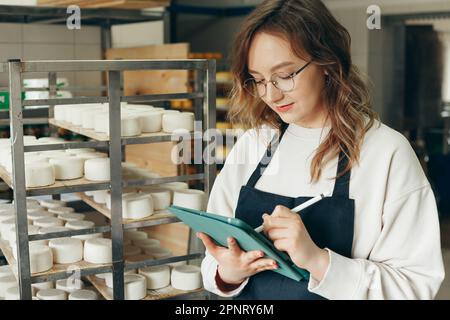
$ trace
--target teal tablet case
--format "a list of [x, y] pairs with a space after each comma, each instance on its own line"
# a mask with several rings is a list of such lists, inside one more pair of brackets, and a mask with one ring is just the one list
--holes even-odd
[[250, 226], [242, 220], [235, 218], [229, 218], [214, 214], [173, 205], [168, 208], [171, 213], [175, 214], [178, 218], [197, 232], [202, 232], [207, 234], [222, 246], [227, 247], [227, 238], [231, 237], [235, 238], [242, 250], [246, 251], [259, 250], [263, 251], [267, 257], [274, 259], [278, 264], [278, 268], [273, 271], [297, 281], [309, 279], [309, 273], [305, 270], [298, 267], [294, 264], [287, 254], [276, 249], [271, 241], [267, 239], [264, 235], [257, 232]]

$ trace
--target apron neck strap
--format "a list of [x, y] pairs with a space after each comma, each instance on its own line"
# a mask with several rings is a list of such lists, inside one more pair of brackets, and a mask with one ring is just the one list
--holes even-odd
[[[333, 192], [333, 196], [343, 196], [348, 198], [349, 196], [349, 187], [350, 177], [351, 171], [350, 170], [340, 177], [336, 179], [334, 188]], [[348, 163], [348, 159], [344, 152], [342, 150], [339, 155], [339, 157], [337, 169], [336, 176], [341, 172], [343, 172]]]
[[274, 154], [277, 149], [280, 142], [289, 124], [282, 122], [280, 128], [280, 134], [276, 134], [267, 148], [262, 158], [253, 172], [247, 183], [247, 186], [254, 188], [257, 182], [269, 164]]

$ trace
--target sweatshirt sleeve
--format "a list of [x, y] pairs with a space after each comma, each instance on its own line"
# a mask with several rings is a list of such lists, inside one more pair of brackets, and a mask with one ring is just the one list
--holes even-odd
[[323, 279], [319, 282], [311, 278], [308, 287], [310, 291], [329, 299], [433, 299], [437, 293], [444, 278], [444, 270], [440, 242], [440, 235], [438, 214], [434, 194], [412, 149], [409, 145], [404, 147], [393, 157], [391, 167], [386, 197], [383, 207], [381, 232], [367, 259], [357, 258], [347, 258], [328, 249], [330, 259], [330, 263]]

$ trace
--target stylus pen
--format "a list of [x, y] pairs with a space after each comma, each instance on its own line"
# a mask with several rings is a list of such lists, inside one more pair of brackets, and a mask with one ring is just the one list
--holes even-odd
[[[297, 213], [300, 211], [312, 205], [321, 200], [327, 196], [329, 196], [329, 193], [321, 193], [321, 194], [305, 202], [298, 206], [297, 206], [290, 210]], [[263, 231], [263, 225], [260, 226], [254, 229], [255, 231], [259, 233]]]

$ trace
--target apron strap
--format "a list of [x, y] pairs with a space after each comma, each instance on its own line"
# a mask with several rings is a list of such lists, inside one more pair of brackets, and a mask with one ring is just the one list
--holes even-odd
[[[333, 192], [333, 196], [342, 196], [348, 198], [349, 196], [349, 186], [351, 170], [350, 170], [336, 180]], [[348, 163], [348, 159], [344, 152], [342, 150], [339, 155], [339, 157], [336, 175], [344, 170]]]
[[280, 135], [276, 134], [267, 148], [262, 158], [253, 172], [247, 183], [247, 186], [254, 188], [257, 182], [263, 173], [270, 163], [271, 160], [289, 124], [282, 122], [280, 129]]

